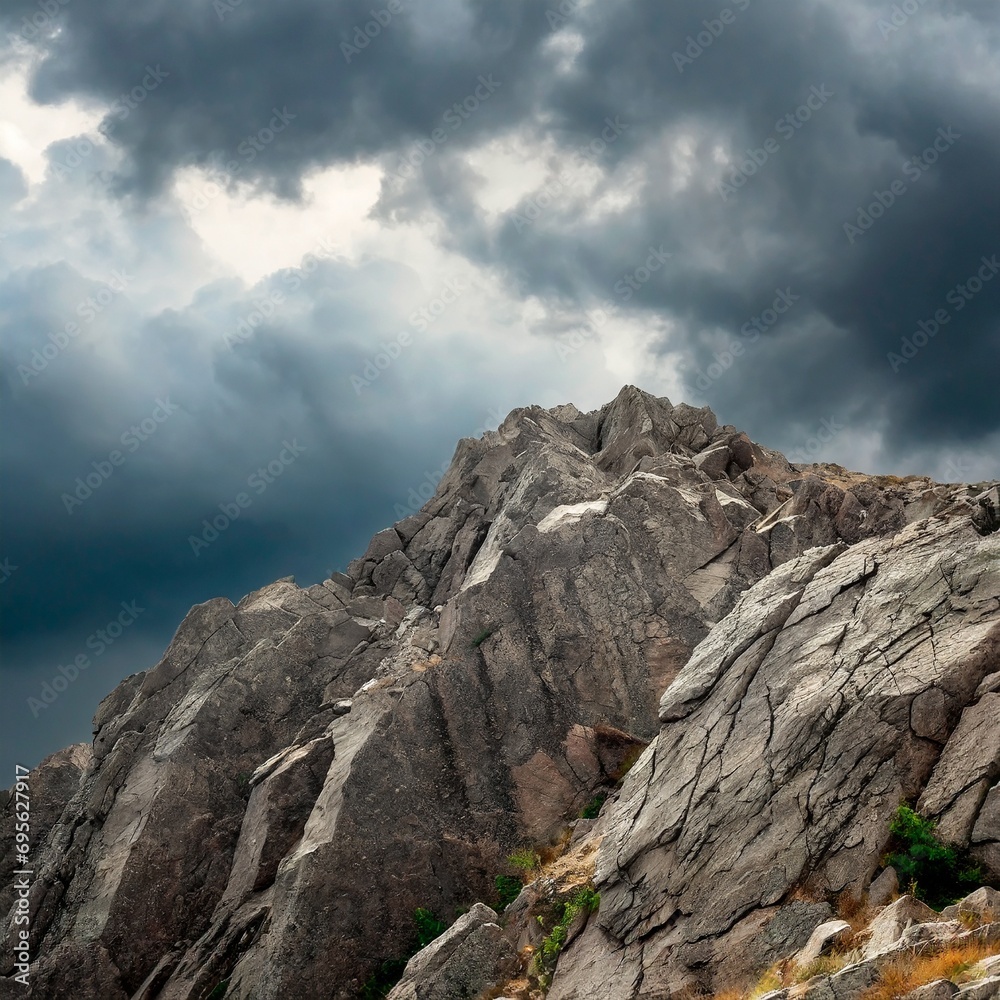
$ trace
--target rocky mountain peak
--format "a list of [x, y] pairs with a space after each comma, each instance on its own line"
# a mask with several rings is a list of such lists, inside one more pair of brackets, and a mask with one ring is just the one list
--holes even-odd
[[[516, 973], [532, 940], [516, 913], [497, 917], [497, 875], [510, 876], [511, 852], [570, 850], [588, 869], [562, 868], [576, 892], [592, 881], [601, 905], [590, 921], [583, 912], [550, 986], [553, 997], [669, 997], [743, 975], [805, 941], [838, 893], [867, 891], [886, 845], [890, 819], [902, 798], [917, 802], [994, 877], [998, 866], [996, 721], [1000, 603], [996, 487], [861, 475], [832, 465], [796, 466], [700, 409], [626, 387], [603, 408], [584, 414], [572, 405], [515, 409], [494, 433], [460, 441], [449, 469], [424, 507], [378, 533], [346, 572], [306, 589], [285, 578], [234, 603], [217, 598], [191, 610], [158, 664], [123, 681], [96, 710], [93, 748], [70, 748], [41, 765], [32, 778], [45, 790], [31, 849], [37, 871], [30, 894], [34, 995], [143, 1000], [371, 996], [414, 948], [414, 913], [430, 913], [454, 928], [406, 974], [400, 997], [465, 997]], [[596, 834], [577, 818], [608, 796]], [[0, 989], [17, 990], [8, 947]]]

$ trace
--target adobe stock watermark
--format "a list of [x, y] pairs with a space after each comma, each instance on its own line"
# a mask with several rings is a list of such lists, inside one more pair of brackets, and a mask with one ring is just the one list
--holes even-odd
[[[909, 189], [901, 177], [891, 182], [887, 189], [873, 191], [874, 200], [866, 206], [859, 206], [855, 223], [844, 222], [843, 229], [851, 245], [872, 228], [877, 220], [881, 218]], [[902, 174], [915, 183], [920, 180], [961, 137], [951, 126], [938, 128], [936, 136], [932, 143], [920, 153], [908, 159], [903, 168]]]
[[221, 24], [227, 16], [238, 8], [243, 4], [244, 0], [213, 0], [213, 7]]
[[614, 292], [627, 302], [651, 279], [654, 273], [658, 272], [671, 257], [671, 253], [665, 251], [662, 244], [658, 246], [649, 246], [649, 255], [644, 262], [632, 271], [627, 273], [614, 284]]
[[134, 279], [124, 271], [116, 269], [98, 292], [83, 299], [74, 310], [80, 322], [68, 321], [60, 329], [50, 333], [46, 344], [32, 353], [29, 364], [19, 364], [17, 370], [24, 386], [28, 385], [32, 379], [40, 376], [63, 351], [119, 297]]
[[[145, 75], [139, 83], [113, 101], [108, 110], [108, 115], [114, 115], [114, 119], [105, 118], [97, 127], [97, 132], [105, 139], [111, 138], [115, 126], [124, 122], [170, 74], [158, 64], [154, 67], [147, 65]], [[97, 143], [86, 134], [73, 139], [68, 152], [59, 160], [52, 163], [50, 168], [54, 177], [62, 181], [85, 162], [98, 148]]]
[[943, 470], [943, 474], [953, 478], [940, 480], [949, 483], [965, 483], [969, 482], [975, 467], [966, 455], [959, 454], [949, 456]]
[[797, 464], [812, 464], [821, 461], [820, 457], [825, 448], [846, 428], [832, 417], [828, 419], [824, 418], [815, 432], [804, 441], [786, 453], [786, 459]]
[[[228, 529], [255, 500], [249, 493], [242, 491], [229, 501], [218, 504], [220, 513], [210, 519], [203, 519], [201, 535], [189, 535], [187, 540], [196, 558]], [[260, 496], [276, 481], [281, 477], [284, 473], [306, 449], [293, 438], [291, 442], [286, 440], [282, 442], [282, 450], [265, 466], [261, 466], [247, 478], [247, 487], [253, 490], [256, 496]]]
[[[405, 503], [395, 503], [394, 508], [396, 520], [402, 520], [419, 511], [435, 494], [438, 484], [451, 466], [451, 459], [444, 462], [438, 469], [424, 472], [423, 479], [415, 486], [409, 489]], [[495, 424], [499, 425], [506, 415], [498, 407], [493, 407], [488, 413], [486, 422], [466, 437], [478, 438]]]
[[12, 564], [10, 557], [5, 557], [0, 563], [0, 584], [7, 582], [19, 568], [19, 566]]
[[914, 15], [924, 8], [929, 0], [902, 0], [902, 3], [893, 3], [888, 18], [883, 17], [878, 20], [877, 25], [883, 40], [887, 40], [889, 36], [902, 28], [910, 19]]
[[186, 207], [193, 212], [200, 212], [215, 199], [225, 192], [227, 185], [239, 176], [244, 167], [251, 163], [273, 143], [287, 128], [290, 123], [296, 120], [297, 115], [289, 111], [285, 105], [281, 109], [273, 106], [271, 117], [266, 125], [244, 138], [237, 147], [235, 153], [241, 159], [231, 156], [225, 160], [226, 153], [214, 154], [215, 165], [213, 169], [218, 180], [210, 179], [204, 182], [194, 196], [186, 202]]
[[585, 4], [586, 0], [562, 0], [556, 8], [546, 8], [546, 17], [550, 30], [554, 30], [567, 24], [572, 16], [578, 10]]
[[[554, 178], [546, 182], [540, 192], [531, 196], [520, 210], [511, 214], [515, 228], [519, 233], [536, 221], [554, 204], [557, 197], [570, 191], [580, 183], [580, 176], [569, 169], [564, 169]], [[617, 141], [630, 125], [621, 121], [620, 115], [613, 118], [604, 118], [604, 127], [598, 136], [572, 151], [571, 157], [574, 167], [594, 165], [609, 147]]]
[[[383, 341], [379, 346], [379, 350], [367, 359], [359, 371], [350, 376], [350, 383], [359, 397], [364, 389], [370, 387], [413, 343], [413, 335], [410, 330], [404, 330], [387, 343]], [[456, 276], [446, 281], [440, 293], [408, 316], [409, 325], [418, 333], [425, 333], [433, 323], [472, 286], [463, 278]]]
[[37, 11], [30, 15], [25, 15], [22, 19], [21, 26], [17, 34], [8, 33], [8, 39], [12, 44], [17, 40], [32, 42], [49, 35], [55, 30], [58, 17], [64, 7], [68, 6], [71, 0], [36, 0]]
[[694, 63], [725, 32], [726, 28], [735, 22], [739, 14], [747, 10], [752, 0], [735, 0], [735, 9], [728, 7], [719, 12], [717, 17], [702, 21], [703, 29], [685, 39], [686, 45], [683, 52], [673, 51], [673, 60], [679, 73], [683, 74], [686, 68]]
[[29, 775], [30, 769], [17, 763], [15, 769], [15, 781], [10, 793], [10, 803], [14, 824], [14, 857], [17, 867], [12, 873], [16, 878], [12, 888], [15, 896], [12, 918], [10, 922], [14, 957], [15, 981], [27, 988], [30, 984], [30, 932], [31, 920], [30, 897], [31, 882], [34, 872], [28, 867], [31, 836], [31, 809]]
[[[145, 74], [140, 82], [114, 100], [109, 109], [109, 113], [117, 117], [117, 123], [121, 123], [128, 119], [131, 113], [135, 110], [171, 75], [169, 71], [165, 70], [157, 63], [155, 67], [147, 64], [145, 68]], [[98, 129], [103, 134], [107, 135], [113, 128], [116, 123], [102, 122]]]
[[[565, 361], [588, 344], [596, 341], [599, 333], [611, 319], [616, 309], [616, 302], [607, 299], [602, 306], [586, 310], [584, 322], [570, 331], [558, 334], [553, 347], [560, 361]], [[627, 302], [651, 280], [653, 275], [660, 270], [673, 255], [661, 245], [648, 247], [648, 255], [643, 263], [628, 272], [614, 284], [613, 289], [620, 299]]]
[[908, 364], [951, 320], [954, 313], [961, 312], [994, 278], [1000, 270], [1000, 262], [995, 254], [990, 257], [982, 256], [979, 269], [963, 282], [957, 285], [949, 291], [945, 300], [953, 309], [942, 307], [936, 310], [931, 318], [920, 320], [915, 331], [909, 336], [901, 337], [899, 352], [888, 352], [886, 356], [893, 373], [898, 373], [903, 366]]
[[586, 313], [586, 320], [570, 332], [558, 334], [555, 344], [555, 350], [558, 357], [561, 361], [565, 361], [589, 343], [596, 340], [601, 329], [610, 321], [615, 307], [614, 303], [608, 302], [605, 308], [590, 309]]
[[769, 160], [781, 150], [783, 142], [790, 141], [835, 94], [824, 84], [811, 86], [808, 96], [803, 103], [776, 121], [774, 130], [779, 138], [768, 136], [759, 147], [749, 147], [730, 175], [728, 182], [720, 181], [717, 187], [724, 203], [735, 196], [748, 180], [757, 174]]
[[713, 352], [713, 359], [704, 370], [699, 367], [694, 368], [694, 373], [697, 377], [694, 384], [699, 391], [704, 391], [732, 368], [738, 358], [742, 357], [747, 351], [747, 346], [758, 342], [761, 336], [778, 324], [781, 320], [802, 297], [792, 292], [791, 287], [775, 289], [775, 297], [771, 305], [742, 325], [739, 331], [743, 341], [733, 339], [720, 351]]
[[389, 0], [385, 7], [368, 10], [371, 19], [355, 27], [352, 37], [353, 45], [349, 42], [344, 41], [340, 42], [340, 49], [347, 64], [369, 47], [372, 43], [392, 21], [394, 17], [405, 10], [403, 0]]
[[460, 101], [455, 102], [442, 116], [443, 124], [449, 126], [447, 130], [440, 126], [432, 130], [427, 137], [423, 137], [415, 141], [400, 159], [399, 164], [393, 177], [398, 181], [402, 182], [415, 176], [417, 172], [429, 158], [435, 154], [450, 138], [501, 86], [501, 82], [494, 79], [493, 74], [485, 76], [481, 75], [477, 78], [477, 85], [472, 92]]
[[155, 407], [151, 413], [122, 433], [119, 440], [124, 450], [113, 449], [105, 459], [90, 462], [93, 470], [77, 478], [71, 492], [63, 492], [61, 499], [67, 512], [70, 516], [106, 482], [110, 479], [116, 469], [124, 465], [129, 455], [134, 453], [155, 434], [162, 424], [181, 408], [167, 397], [164, 401], [157, 398]]
[[145, 611], [134, 600], [130, 602], [121, 602], [122, 611], [102, 628], [95, 631], [85, 641], [85, 648], [92, 653], [93, 657], [84, 652], [79, 652], [67, 665], [59, 664], [55, 674], [41, 685], [38, 699], [32, 696], [27, 699], [27, 704], [35, 718], [58, 698], [79, 677], [80, 673], [92, 666], [92, 659], [99, 657], [119, 639], [124, 633]]
[[[248, 341], [254, 334], [257, 329], [267, 324], [287, 301], [286, 293], [278, 289], [272, 288], [265, 294], [252, 299], [252, 308], [236, 322], [234, 331], [227, 331], [224, 336], [224, 342], [231, 351], [236, 345]], [[282, 282], [288, 289], [290, 294], [297, 292], [316, 272], [322, 261], [334, 258], [341, 247], [324, 237], [315, 248], [304, 256], [298, 266], [285, 270], [282, 274]]]

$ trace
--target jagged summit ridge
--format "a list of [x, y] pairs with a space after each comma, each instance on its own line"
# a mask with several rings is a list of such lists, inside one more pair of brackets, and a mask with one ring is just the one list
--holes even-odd
[[[354, 997], [380, 962], [406, 953], [418, 906], [449, 916], [477, 901], [493, 901], [493, 877], [513, 848], [554, 838], [598, 791], [612, 791], [623, 764], [666, 726], [687, 726], [697, 705], [712, 703], [720, 664], [688, 659], [741, 614], [749, 634], [764, 594], [740, 598], [756, 584], [775, 587], [780, 609], [787, 580], [808, 579], [818, 550], [838, 568], [857, 546], [917, 546], [917, 525], [941, 524], [933, 545], [978, 559], [999, 536], [977, 536], [968, 517], [977, 510], [968, 487], [860, 476], [835, 467], [798, 468], [702, 410], [625, 387], [614, 401], [589, 414], [567, 406], [515, 410], [494, 433], [461, 441], [435, 495], [420, 511], [375, 535], [362, 557], [325, 583], [304, 589], [284, 579], [239, 601], [215, 600], [191, 609], [159, 664], [124, 681], [97, 709], [93, 749], [52, 770], [51, 833], [34, 847], [39, 869], [31, 895], [37, 995], [118, 998], [202, 998], [227, 981], [226, 997]], [[632, 936], [627, 910], [609, 903], [606, 932]], [[623, 834], [626, 853], [651, 854]]]

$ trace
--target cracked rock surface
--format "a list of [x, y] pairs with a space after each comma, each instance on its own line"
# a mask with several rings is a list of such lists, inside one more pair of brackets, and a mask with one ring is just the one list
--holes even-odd
[[[661, 731], [627, 778], [598, 857], [596, 882], [602, 898], [597, 924], [561, 961], [550, 997], [667, 997], [687, 986], [716, 987], [752, 970], [756, 957], [750, 944], [801, 893], [820, 898], [869, 885], [888, 837], [888, 825], [900, 800], [918, 798], [924, 814], [938, 819], [949, 840], [979, 847], [974, 830], [1000, 774], [1000, 720], [995, 675], [1000, 657], [1000, 541], [977, 534], [967, 518], [946, 516], [913, 522], [891, 537], [815, 548], [782, 565], [738, 600], [733, 610], [703, 641], [660, 702]], [[614, 968], [612, 980], [601, 983], [591, 969]]]
[[[996, 745], [998, 533], [980, 534], [983, 489], [855, 474], [836, 466], [796, 467], [711, 414], [626, 387], [612, 403], [586, 414], [569, 405], [515, 410], [494, 433], [461, 442], [436, 494], [421, 510], [379, 533], [346, 571], [307, 589], [281, 579], [238, 602], [216, 599], [191, 609], [159, 664], [125, 679], [96, 710], [93, 748], [70, 748], [35, 769], [41, 821], [30, 900], [33, 995], [128, 1000], [202, 1000], [224, 985], [228, 1000], [353, 999], [381, 963], [408, 955], [418, 906], [451, 921], [477, 902], [495, 903], [493, 880], [512, 849], [554, 839], [598, 792], [611, 792], [638, 750], [652, 741], [627, 779], [600, 856], [601, 909], [559, 961], [553, 997], [651, 997], [704, 976], [706, 962], [728, 969], [738, 942], [757, 940], [767, 956], [791, 940], [799, 948], [831, 913], [827, 903], [789, 899], [797, 886], [838, 889], [871, 876], [898, 798], [917, 798], [985, 862], [995, 867], [999, 840]], [[0, 996], [17, 995], [9, 938], [0, 961]]]

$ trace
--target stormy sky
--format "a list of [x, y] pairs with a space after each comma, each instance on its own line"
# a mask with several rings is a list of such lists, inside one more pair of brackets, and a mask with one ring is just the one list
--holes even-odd
[[[122, 677], [154, 664], [189, 606], [222, 594], [233, 599], [286, 574], [307, 586], [359, 555], [373, 532], [406, 514], [446, 466], [458, 439], [494, 427], [514, 406], [568, 402], [596, 409], [626, 384], [702, 405], [798, 462], [823, 458], [869, 472], [924, 473], [952, 482], [1000, 476], [1000, 225], [1000, 7], [992, 0], [669, 0], [8, 0], [0, 11], [0, 380], [2, 489], [3, 767], [89, 737], [94, 708]], [[236, 513], [215, 538], [205, 522]]]

